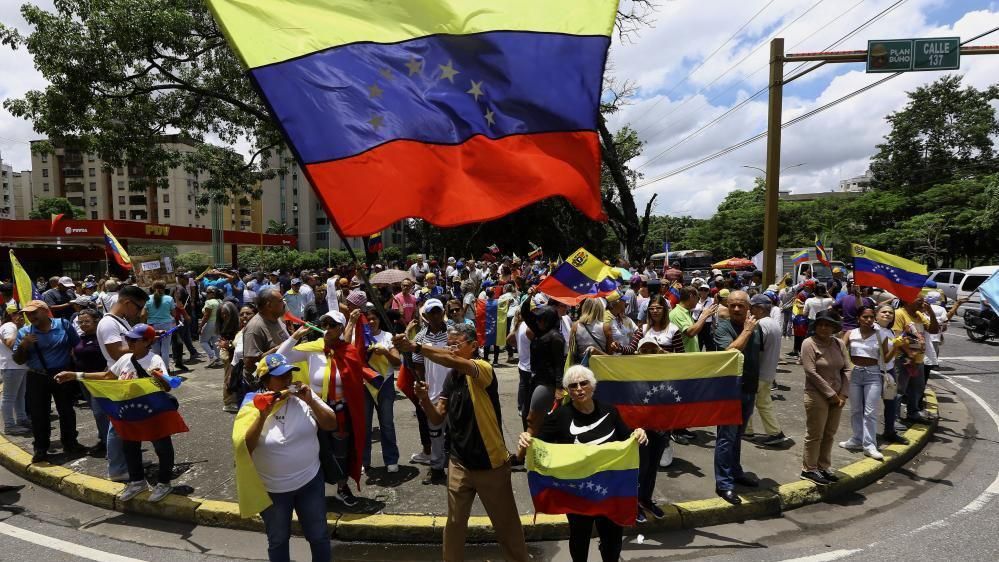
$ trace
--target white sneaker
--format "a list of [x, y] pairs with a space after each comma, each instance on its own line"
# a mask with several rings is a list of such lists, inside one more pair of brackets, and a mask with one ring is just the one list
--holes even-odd
[[863, 449], [862, 444], [851, 439], [849, 440], [838, 443], [840, 447], [851, 451], [859, 451]]
[[122, 501], [128, 501], [148, 489], [148, 487], [145, 481], [138, 481], [136, 482], [129, 482], [124, 490], [118, 498]]
[[153, 502], [157, 502], [163, 499], [172, 492], [173, 488], [170, 484], [157, 483], [155, 487], [154, 487], [150, 496], [149, 501]]
[[880, 461], [884, 459], [883, 454], [879, 452], [875, 446], [869, 446], [864, 449], [864, 455], [873, 459]]
[[396, 473], [400, 470], [398, 464], [389, 464], [391, 465], [387, 465], [386, 469], [388, 473]]
[[669, 467], [672, 463], [674, 459], [674, 452], [671, 445], [665, 448], [659, 463], [659, 466], [664, 468]]
[[430, 465], [431, 457], [421, 451], [410, 456], [410, 463]]

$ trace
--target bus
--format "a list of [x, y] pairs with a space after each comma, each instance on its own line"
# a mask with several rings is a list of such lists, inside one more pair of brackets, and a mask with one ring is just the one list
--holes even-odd
[[[686, 273], [685, 277], [688, 277], [690, 272], [698, 270], [705, 274], [709, 273], [714, 260], [711, 252], [704, 250], [682, 250], [669, 253], [670, 262], [675, 263], [679, 262], [680, 269]], [[665, 265], [666, 253], [656, 253], [651, 256], [651, 263], [656, 272], [662, 272]]]

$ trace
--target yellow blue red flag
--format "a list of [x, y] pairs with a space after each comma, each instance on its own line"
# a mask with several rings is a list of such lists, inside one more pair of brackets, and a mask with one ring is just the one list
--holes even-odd
[[568, 259], [557, 266], [555, 270], [538, 285], [538, 290], [561, 302], [573, 306], [578, 305], [583, 299], [605, 296], [616, 290], [618, 286], [613, 269], [583, 248], [579, 248]]
[[126, 251], [111, 232], [105, 224], [104, 231], [107, 252], [111, 255], [118, 266], [126, 270], [131, 270], [132, 266], [130, 258]]
[[420, 1], [322, 0], [208, 0], [210, 8], [233, 49], [244, 62], [326, 210], [346, 236], [367, 236], [405, 217], [419, 217], [442, 227], [494, 219], [547, 197], [563, 196], [591, 219], [604, 219], [600, 195], [600, 149], [597, 127], [604, 64], [619, 0], [424, 0]]
[[852, 250], [854, 266], [854, 281], [858, 286], [878, 287], [885, 289], [904, 300], [910, 302], [917, 298], [928, 276], [928, 271], [926, 266], [910, 260], [858, 244], [852, 244]]
[[178, 401], [166, 392], [151, 377], [128, 380], [84, 380], [84, 385], [97, 402], [102, 411], [107, 415], [116, 432], [124, 441], [155, 441], [174, 434], [188, 431], [188, 427], [178, 411]]
[[581, 444], [551, 444], [538, 439], [533, 439], [526, 456], [529, 488], [536, 511], [540, 513], [561, 514], [602, 515], [623, 526], [634, 526], [637, 513], [639, 454], [637, 439], [632, 437], [626, 440], [595, 445]]
[[12, 270], [12, 275], [15, 287], [15, 296], [21, 308], [34, 298], [34, 291], [30, 276], [28, 274], [15, 256], [14, 251], [10, 249], [9, 254]]

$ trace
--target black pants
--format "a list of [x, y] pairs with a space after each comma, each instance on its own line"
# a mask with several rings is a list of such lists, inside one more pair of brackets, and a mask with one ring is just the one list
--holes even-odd
[[[175, 454], [171, 436], [151, 442], [158, 458], [158, 466], [157, 483], [170, 484], [175, 461]], [[122, 446], [127, 465], [130, 482], [144, 481], [145, 477], [141, 453], [142, 441], [128, 441], [122, 440]]]
[[708, 351], [716, 351], [713, 336], [713, 323], [705, 323], [705, 324], [698, 334], [698, 342], [699, 350]]
[[59, 418], [60, 440], [64, 447], [77, 443], [76, 415], [73, 406], [75, 397], [79, 391], [77, 381], [61, 384], [55, 382], [54, 375], [60, 371], [55, 369], [50, 375], [31, 371], [27, 376], [26, 401], [29, 406], [32, 427], [34, 452], [47, 452], [50, 446], [51, 428], [49, 416], [51, 401], [54, 399]]
[[670, 431], [662, 432], [650, 430], [646, 432], [648, 444], [639, 448], [640, 456], [639, 479], [639, 501], [646, 504], [651, 504], [661, 456], [670, 442]]
[[586, 562], [588, 558], [589, 545], [593, 527], [595, 523], [600, 542], [599, 547], [602, 562], [618, 562], [622, 547], [623, 537], [623, 528], [604, 516], [588, 516], [573, 514], [567, 514], [570, 535], [569, 540], [569, 551], [573, 562]]
[[804, 340], [806, 336], [793, 335], [793, 351], [796, 355], [800, 355], [801, 348]]
[[417, 404], [416, 409], [416, 414], [421, 445], [428, 450], [431, 445], [431, 441], [428, 422], [426, 416], [421, 407]]
[[518, 411], [523, 421], [523, 426], [525, 430], [527, 426], [526, 422], [527, 414], [529, 407], [531, 394], [531, 372], [522, 370], [518, 368], [519, 376], [517, 398], [517, 403]]

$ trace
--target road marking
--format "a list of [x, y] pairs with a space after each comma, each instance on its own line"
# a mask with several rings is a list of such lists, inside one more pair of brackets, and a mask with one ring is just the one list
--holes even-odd
[[849, 556], [862, 551], [862, 549], [842, 549], [821, 554], [785, 560], [781, 562], [829, 562]]
[[[963, 375], [959, 376], [953, 376], [950, 378], [958, 378], [964, 380], [966, 380], [970, 382], [978, 383], [982, 382], [980, 380], [972, 377], [970, 376]], [[935, 373], [940, 376], [945, 376], [939, 373]]]
[[121, 556], [72, 543], [16, 527], [0, 521], [0, 533], [34, 544], [83, 558], [100, 562], [144, 562], [139, 559]]
[[955, 357], [943, 357], [939, 359], [946, 361], [976, 362], [999, 362], [999, 356], [959, 356]]

